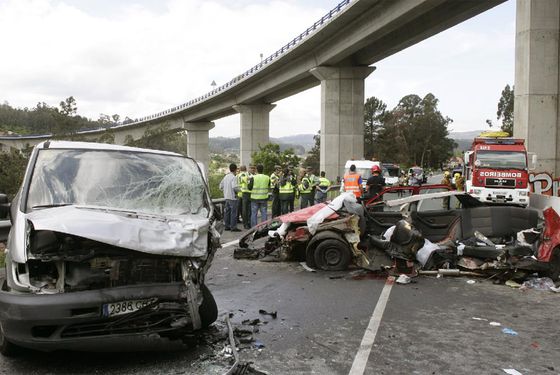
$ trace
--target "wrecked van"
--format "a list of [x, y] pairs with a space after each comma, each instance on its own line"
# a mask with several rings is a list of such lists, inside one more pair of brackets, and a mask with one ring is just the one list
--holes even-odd
[[212, 295], [203, 281], [219, 243], [220, 221], [211, 201], [201, 170], [194, 160], [175, 153], [113, 145], [77, 142], [47, 141], [36, 146], [31, 155], [22, 186], [11, 205], [12, 228], [8, 238], [6, 254], [6, 278], [0, 292], [0, 352], [6, 355], [13, 354], [19, 346], [48, 351], [59, 349], [88, 350], [135, 350], [162, 340], [181, 340], [187, 333], [209, 325], [217, 319], [217, 307]]

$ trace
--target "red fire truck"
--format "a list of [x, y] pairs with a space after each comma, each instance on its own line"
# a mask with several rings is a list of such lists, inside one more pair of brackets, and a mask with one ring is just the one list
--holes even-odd
[[528, 155], [523, 139], [519, 139], [507, 137], [507, 133], [497, 132], [487, 132], [474, 139], [471, 150], [465, 153], [464, 165], [465, 187], [467, 192], [481, 201], [493, 203], [506, 203], [526, 206], [529, 202], [529, 170], [528, 163], [536, 164], [536, 155], [532, 155], [531, 160], [528, 159]]

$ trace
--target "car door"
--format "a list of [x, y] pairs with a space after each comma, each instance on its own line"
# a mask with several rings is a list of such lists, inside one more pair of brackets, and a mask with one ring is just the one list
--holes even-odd
[[[454, 225], [459, 221], [459, 209], [460, 205], [458, 200], [453, 196], [450, 197], [430, 198], [418, 202], [410, 213], [413, 225], [428, 239], [433, 242], [437, 242], [447, 238]], [[446, 189], [427, 189], [426, 193], [433, 193], [441, 191], [446, 191]]]

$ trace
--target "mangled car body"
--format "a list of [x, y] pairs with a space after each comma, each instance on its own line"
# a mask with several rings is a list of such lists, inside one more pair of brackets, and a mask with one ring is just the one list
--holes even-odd
[[[448, 191], [411, 195], [407, 197], [364, 204], [359, 209], [351, 196], [340, 196], [328, 205], [316, 206], [274, 219], [257, 227], [240, 239], [240, 247], [237, 251], [238, 257], [260, 257], [279, 248], [282, 258], [306, 260], [308, 266], [326, 270], [341, 270], [351, 264], [370, 269], [379, 269], [380, 253], [387, 257], [384, 264], [409, 264], [412, 272], [414, 262], [419, 269], [461, 268], [467, 270], [504, 272], [519, 269], [546, 273], [556, 279], [560, 271], [560, 205], [559, 198], [533, 195], [531, 207], [487, 205], [462, 192]], [[266, 238], [264, 245], [252, 250], [253, 243], [260, 238]]]
[[[358, 203], [350, 194], [343, 194], [328, 204], [318, 204], [271, 220], [257, 225], [240, 239], [239, 246], [235, 253], [236, 258], [260, 258], [279, 248], [281, 259], [292, 259], [305, 260], [308, 266], [325, 270], [342, 270], [353, 264], [364, 267], [369, 266], [366, 234], [379, 234], [402, 218], [398, 210], [391, 211], [380, 208], [386, 200], [438, 191], [448, 191], [449, 187], [445, 185], [428, 185], [424, 186], [390, 187], [385, 189], [378, 195]], [[266, 237], [265, 244], [259, 243]]]
[[219, 243], [219, 224], [201, 170], [195, 161], [174, 153], [119, 146], [76, 142], [53, 142], [41, 143], [33, 150], [22, 187], [11, 205], [12, 228], [8, 240], [6, 254], [6, 279], [0, 292], [1, 351], [8, 355], [18, 346], [47, 350], [64, 349], [109, 349], [113, 343], [118, 349], [133, 349], [142, 345], [142, 338], [181, 339], [186, 333], [211, 324], [217, 317], [216, 303], [204, 283], [204, 277]]

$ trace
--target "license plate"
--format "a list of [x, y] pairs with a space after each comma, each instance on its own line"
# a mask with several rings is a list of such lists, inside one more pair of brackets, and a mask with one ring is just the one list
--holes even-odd
[[137, 311], [155, 302], [156, 301], [155, 297], [150, 299], [131, 300], [105, 304], [103, 306], [103, 317], [109, 317], [116, 316], [131, 313]]

